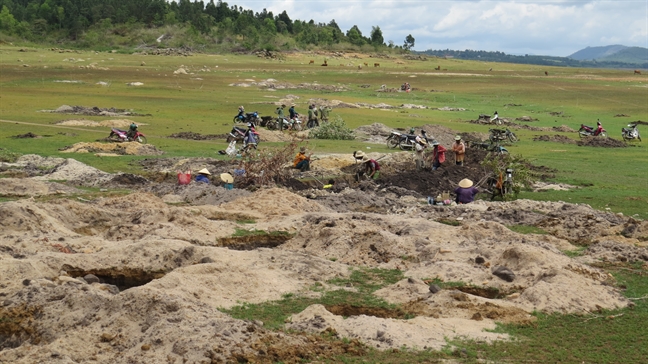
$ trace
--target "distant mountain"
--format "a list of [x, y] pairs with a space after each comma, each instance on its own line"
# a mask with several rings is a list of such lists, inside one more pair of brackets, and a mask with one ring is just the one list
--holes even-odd
[[[581, 60], [570, 57], [563, 57], [532, 55], [527, 55], [521, 56], [506, 54], [502, 52], [482, 51], [466, 50], [462, 51], [446, 49], [444, 50], [434, 50], [430, 49], [422, 52], [414, 52], [412, 53], [445, 58], [450, 58], [481, 61], [488, 62], [498, 62], [555, 66], [574, 67], [610, 68], [623, 69], [648, 69], [648, 49], [639, 47], [611, 46], [609, 47], [623, 47], [611, 54], [604, 55], [610, 49], [604, 50], [594, 51], [599, 58], [593, 60], [585, 59]], [[606, 47], [591, 47], [575, 53], [583, 52], [591, 50], [595, 48], [608, 48]]]
[[621, 45], [609, 45], [611, 46], [595, 47], [588, 47], [578, 51], [567, 57], [573, 59], [581, 61], [612, 62], [634, 64], [644, 64], [648, 62], [648, 48], [636, 47], [629, 47]]
[[609, 56], [622, 50], [628, 48], [628, 47], [621, 45], [609, 45], [611, 46], [591, 47], [587, 47], [574, 53], [566, 57], [578, 60], [596, 60], [604, 57]]

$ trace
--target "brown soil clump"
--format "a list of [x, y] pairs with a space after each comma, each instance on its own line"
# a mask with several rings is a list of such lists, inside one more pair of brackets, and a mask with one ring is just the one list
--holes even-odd
[[610, 148], [623, 148], [629, 146], [625, 142], [608, 137], [604, 138], [600, 137], [588, 137], [584, 138], [576, 143], [580, 146], [597, 147]]
[[535, 141], [541, 141], [554, 142], [568, 144], [576, 144], [579, 142], [578, 141], [562, 135], [552, 135], [554, 136], [546, 135], [539, 135], [541, 136], [536, 136], [532, 139]]

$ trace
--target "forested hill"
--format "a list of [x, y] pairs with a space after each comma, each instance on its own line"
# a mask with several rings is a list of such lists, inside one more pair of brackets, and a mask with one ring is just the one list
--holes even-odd
[[468, 60], [477, 60], [493, 62], [502, 62], [524, 64], [546, 65], [551, 66], [582, 67], [611, 68], [648, 68], [648, 62], [641, 62], [639, 61], [629, 62], [629, 59], [617, 59], [609, 58], [597, 60], [581, 60], [565, 57], [543, 56], [530, 55], [518, 56], [506, 54], [502, 52], [476, 51], [470, 50], [458, 51], [445, 49], [447, 50], [429, 50], [417, 53], [440, 57], [449, 57]]
[[286, 11], [276, 15], [264, 9], [258, 12], [220, 1], [211, 0], [207, 2], [183, 0], [168, 2], [164, 0], [0, 0], [0, 34], [1, 40], [21, 39], [38, 43], [55, 42], [69, 46], [97, 48], [122, 46], [129, 47], [141, 45], [142, 42], [155, 45], [160, 33], [165, 35], [165, 39], [172, 40], [169, 46], [187, 46], [207, 49], [212, 47], [248, 49], [291, 49], [295, 47], [320, 46], [335, 49], [349, 46], [369, 51], [382, 50], [406, 51], [414, 46], [414, 39], [410, 34], [401, 46], [389, 40], [386, 44], [379, 26], [374, 26], [368, 36], [363, 35], [359, 28], [355, 25], [345, 32], [332, 19], [327, 23], [316, 23], [312, 20], [292, 20]]

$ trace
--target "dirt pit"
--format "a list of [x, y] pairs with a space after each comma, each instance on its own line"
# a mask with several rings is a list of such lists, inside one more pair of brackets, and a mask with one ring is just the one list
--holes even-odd
[[[70, 362], [92, 360], [101, 363], [158, 362], [292, 362], [343, 353], [361, 357], [367, 345], [382, 350], [409, 348], [415, 350], [440, 349], [449, 337], [489, 341], [508, 339], [492, 332], [498, 322], [533, 324], [532, 311], [582, 314], [629, 305], [611, 277], [589, 263], [603, 259], [622, 262], [647, 262], [648, 223], [634, 218], [592, 209], [589, 205], [519, 200], [508, 202], [479, 201], [459, 206], [429, 206], [424, 198], [430, 190], [451, 187], [475, 164], [472, 158], [463, 169], [448, 166], [439, 171], [414, 172], [410, 152], [386, 155], [380, 183], [342, 178], [356, 168], [350, 155], [319, 155], [311, 171], [294, 179], [308, 186], [298, 191], [279, 186], [226, 190], [217, 180], [210, 184], [177, 185], [176, 171], [208, 168], [213, 175], [236, 168], [238, 162], [201, 158], [152, 158], [141, 161], [147, 177], [104, 173], [72, 159], [23, 156], [14, 164], [1, 163], [0, 174], [23, 174], [0, 185], [0, 195], [11, 199], [0, 204], [0, 316], [8, 319], [0, 321], [0, 361], [15, 363], [47, 362], [54, 357]], [[312, 305], [286, 317], [283, 333], [267, 329], [262, 321], [236, 319], [225, 310], [246, 303], [261, 303], [293, 297], [315, 298], [330, 290], [357, 291], [358, 287], [336, 283], [349, 279], [352, 271], [365, 268], [400, 269], [404, 278], [394, 284], [384, 284], [374, 295], [400, 307], [393, 311], [364, 307]], [[321, 189], [314, 178], [335, 172], [340, 180], [331, 191]], [[506, 226], [524, 225], [542, 228], [547, 234], [518, 234]], [[91, 197], [75, 198], [75, 186], [103, 188]], [[573, 244], [590, 245], [577, 259], [562, 252], [579, 249]], [[115, 196], [110, 190], [126, 186], [134, 193]], [[442, 282], [464, 282], [462, 289], [443, 286]], [[319, 332], [347, 340], [324, 341]], [[441, 282], [440, 290], [431, 290], [432, 282]], [[22, 198], [47, 195], [46, 199]]]
[[135, 142], [113, 143], [85, 142], [81, 142], [70, 146], [62, 148], [60, 151], [64, 153], [92, 153], [101, 156], [137, 155], [162, 155], [164, 152], [149, 144], [142, 144]]

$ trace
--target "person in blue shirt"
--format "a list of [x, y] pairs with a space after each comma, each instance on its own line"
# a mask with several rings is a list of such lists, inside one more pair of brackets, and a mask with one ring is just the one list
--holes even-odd
[[291, 104], [291, 106], [288, 111], [289, 111], [289, 118], [292, 119], [296, 118], [298, 115], [298, 114], [295, 110], [295, 104]]
[[199, 183], [205, 183], [209, 184], [210, 182], [209, 177], [207, 176], [211, 176], [211, 173], [205, 168], [204, 168], [197, 172], [197, 177], [196, 175], [195, 181]]

